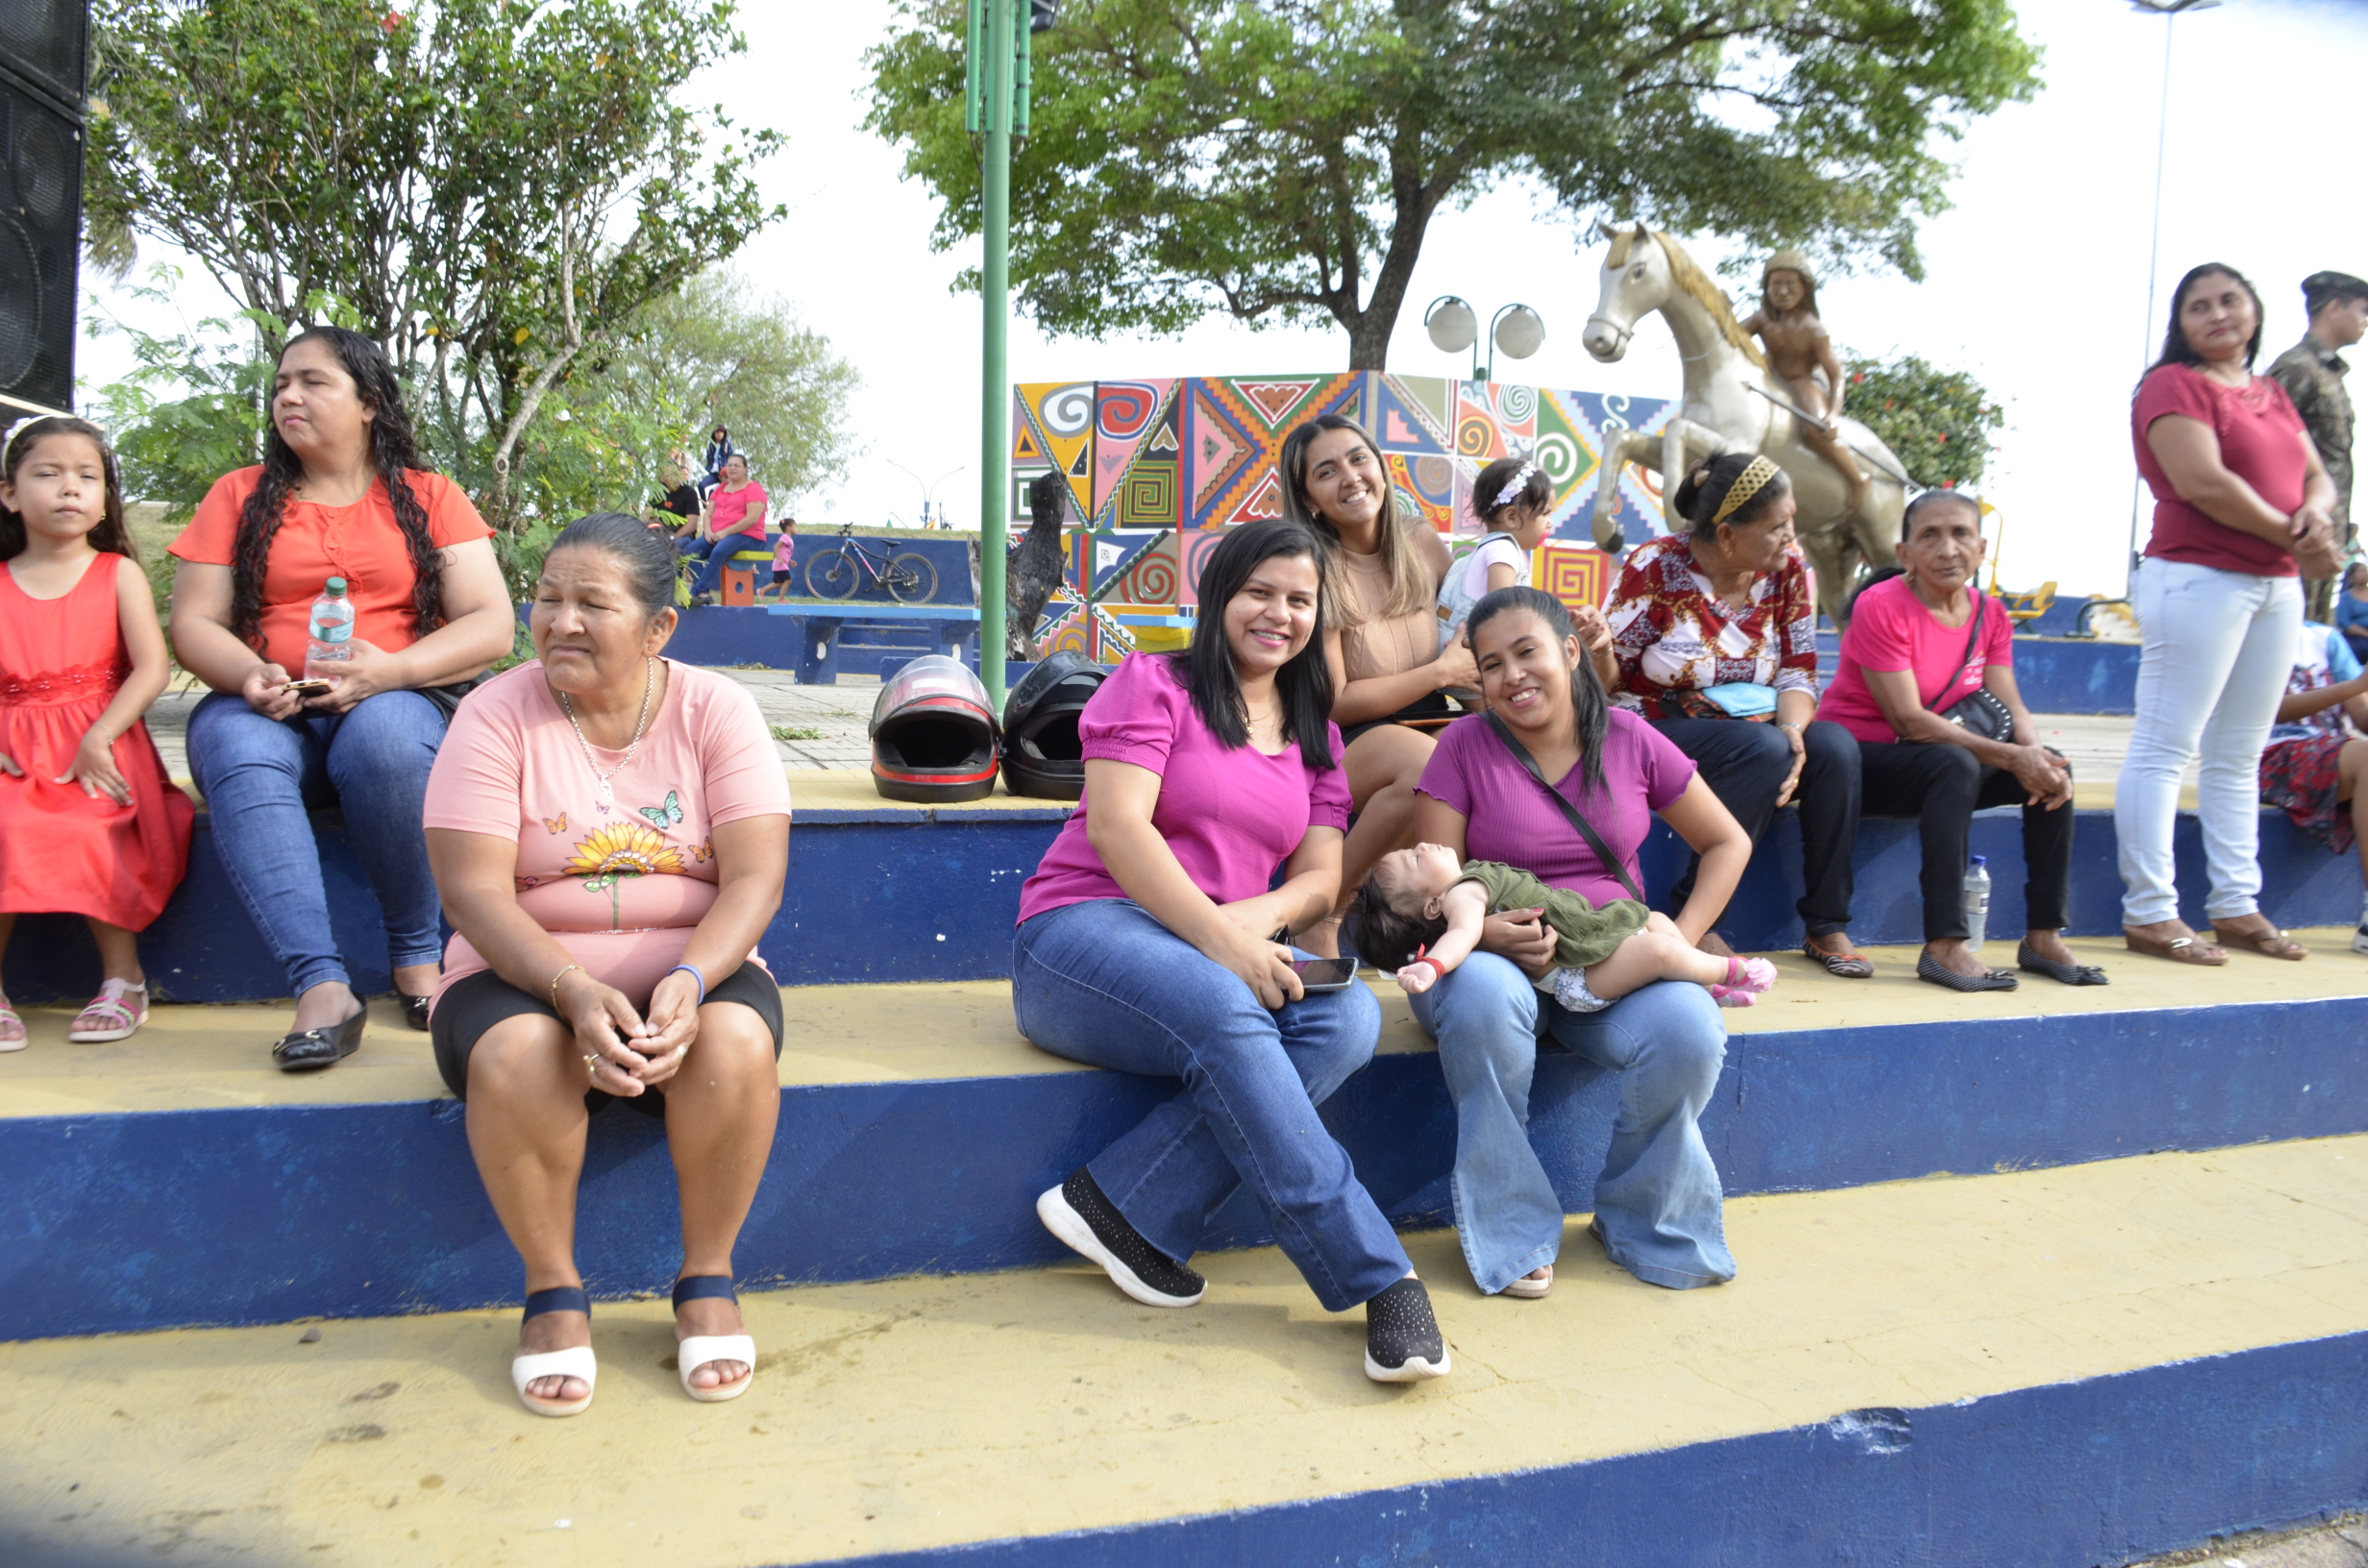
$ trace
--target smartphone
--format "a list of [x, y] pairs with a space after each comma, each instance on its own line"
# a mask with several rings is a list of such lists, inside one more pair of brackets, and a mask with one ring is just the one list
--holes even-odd
[[1317, 958], [1290, 961], [1290, 967], [1301, 980], [1304, 992], [1311, 992], [1337, 991], [1347, 988], [1355, 980], [1356, 965], [1353, 960], [1343, 958]]
[[333, 688], [333, 683], [326, 678], [314, 677], [302, 677], [287, 681], [283, 689], [301, 698], [327, 693]]

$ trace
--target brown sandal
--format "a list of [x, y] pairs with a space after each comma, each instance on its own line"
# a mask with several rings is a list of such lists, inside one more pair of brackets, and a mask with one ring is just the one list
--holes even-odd
[[1872, 963], [1862, 954], [1855, 951], [1845, 954], [1836, 954], [1825, 952], [1810, 943], [1805, 942], [1803, 951], [1808, 958], [1823, 967], [1827, 972], [1837, 978], [1851, 979], [1870, 978], [1875, 971]]
[[2215, 925], [2212, 929], [2212, 940], [2225, 946], [2249, 948], [2269, 957], [2289, 961], [2301, 961], [2309, 957], [2307, 948], [2283, 931], [2273, 927], [2257, 931], [2226, 930]]
[[2183, 964], [2202, 967], [2217, 967], [2227, 964], [2227, 953], [2216, 946], [2203, 943], [2193, 936], [2164, 938], [2142, 935], [2125, 926], [2125, 942], [2129, 950]]

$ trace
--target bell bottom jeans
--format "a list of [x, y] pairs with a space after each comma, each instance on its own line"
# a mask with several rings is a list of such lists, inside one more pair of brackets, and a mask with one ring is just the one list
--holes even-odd
[[[1846, 930], [1854, 889], [1852, 860], [1861, 810], [1860, 754], [1855, 737], [1839, 723], [1813, 720], [1803, 726], [1804, 768], [1794, 795], [1802, 835], [1805, 894], [1795, 906], [1811, 937]], [[1776, 811], [1776, 796], [1793, 762], [1787, 733], [1772, 724], [1731, 719], [1677, 719], [1652, 722], [1652, 727], [1697, 764], [1703, 779], [1757, 845]], [[1695, 853], [1668, 895], [1669, 912], [1680, 912], [1692, 891], [1701, 857]]]
[[2149, 557], [2137, 572], [2133, 599], [2143, 635], [2134, 729], [2117, 786], [2114, 811], [2126, 925], [2150, 924], [2178, 917], [2173, 848], [2181, 777], [2200, 749], [2199, 811], [2209, 883], [2205, 914], [2213, 920], [2250, 916], [2258, 908], [2259, 759], [2294, 663], [2303, 616], [2300, 581]]
[[240, 901], [286, 973], [292, 995], [328, 981], [352, 982], [331, 932], [329, 901], [308, 810], [333, 803], [342, 806], [352, 842], [380, 905], [393, 967], [436, 963], [442, 948], [438, 894], [428, 866], [423, 821], [425, 786], [447, 726], [437, 707], [415, 692], [396, 691], [371, 695], [343, 715], [308, 714], [285, 722], [264, 718], [234, 694], [213, 694], [203, 699], [190, 716], [186, 742], [193, 776], [207, 801], [218, 854]]
[[1571, 1013], [1536, 989], [1516, 965], [1492, 953], [1474, 953], [1429, 991], [1411, 997], [1415, 1017], [1434, 1038], [1459, 1126], [1451, 1188], [1456, 1226], [1472, 1277], [1490, 1294], [1557, 1258], [1566, 1212], [1527, 1137], [1532, 1083], [1542, 1044], [1573, 1051], [1592, 1066], [1618, 1073], [1619, 1105], [1608, 1154], [1594, 1190], [1595, 1220], [1610, 1258], [1640, 1280], [1678, 1290], [1723, 1283], [1737, 1272], [1723, 1235], [1723, 1188], [1696, 1122], [1714, 1090], [1724, 1059], [1725, 1027], [1706, 988], [1680, 982], [1654, 982], [1595, 1014]]
[[1015, 934], [1013, 997], [1017, 1026], [1036, 1046], [1073, 1061], [1181, 1082], [1181, 1090], [1088, 1164], [1097, 1185], [1153, 1247], [1181, 1262], [1198, 1250], [1209, 1214], [1239, 1186], [1247, 1183], [1280, 1244], [1328, 1311], [1369, 1300], [1411, 1271], [1407, 1256], [1386, 1218], [1356, 1178], [1348, 1156], [1319, 1119], [1315, 1107], [1369, 1060], [1379, 1040], [1379, 1004], [1363, 984], [1311, 995], [1270, 1013], [1242, 980], [1177, 937], [1132, 900], [1097, 899], [1048, 911], [1023, 923]]

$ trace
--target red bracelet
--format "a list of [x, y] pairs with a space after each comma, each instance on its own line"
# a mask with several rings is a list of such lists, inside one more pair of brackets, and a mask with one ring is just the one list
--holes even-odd
[[1425, 965], [1432, 968], [1436, 977], [1443, 979], [1447, 971], [1443, 964], [1435, 958], [1424, 955], [1418, 955], [1410, 964]]

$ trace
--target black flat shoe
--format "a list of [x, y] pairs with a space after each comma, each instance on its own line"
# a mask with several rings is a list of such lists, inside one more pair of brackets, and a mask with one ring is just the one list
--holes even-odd
[[2018, 981], [2012, 973], [2005, 970], [1991, 969], [1980, 976], [1965, 976], [1949, 969], [1926, 952], [1919, 955], [1916, 969], [1917, 978], [1961, 992], [2005, 992], [2018, 989]]
[[2109, 984], [2109, 976], [2101, 968], [2068, 963], [2048, 959], [2035, 952], [2027, 942], [2018, 945], [2016, 966], [2024, 971], [2043, 975], [2067, 986], [2101, 986]]
[[294, 1032], [284, 1037], [272, 1048], [272, 1056], [283, 1070], [292, 1072], [321, 1070], [357, 1052], [368, 1018], [366, 1008], [339, 1023], [326, 1028]]
[[430, 1027], [431, 995], [415, 996], [396, 991], [395, 995], [402, 1007], [407, 1026], [416, 1031], [426, 1032]]

